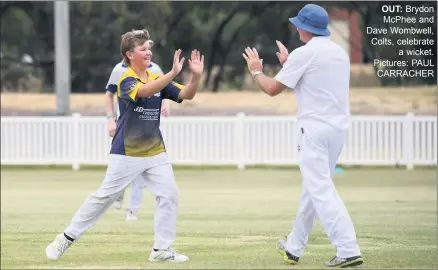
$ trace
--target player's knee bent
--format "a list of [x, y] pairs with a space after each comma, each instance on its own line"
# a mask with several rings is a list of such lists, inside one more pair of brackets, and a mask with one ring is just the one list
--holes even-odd
[[112, 201], [110, 196], [102, 196], [97, 193], [93, 193], [88, 197], [87, 198], [84, 203], [87, 204], [98, 205], [103, 206]]
[[171, 193], [171, 194], [168, 198], [170, 201], [176, 204], [178, 204], [179, 203], [180, 195], [178, 190], [175, 190], [175, 191]]
[[178, 188], [174, 188], [166, 191], [166, 194], [160, 195], [156, 197], [157, 201], [163, 200], [176, 204], [180, 203], [179, 202], [180, 194]]
[[330, 183], [324, 183], [326, 184], [310, 185], [309, 185], [305, 187], [306, 189], [309, 193], [309, 195], [312, 199], [313, 200], [325, 200], [330, 199], [330, 196], [327, 196], [327, 193], [330, 193], [334, 191], [332, 189], [335, 187]]
[[125, 190], [123, 190], [121, 191], [116, 193], [109, 196], [107, 197], [113, 202], [117, 200], [120, 199], [124, 200], [123, 199], [123, 198]]

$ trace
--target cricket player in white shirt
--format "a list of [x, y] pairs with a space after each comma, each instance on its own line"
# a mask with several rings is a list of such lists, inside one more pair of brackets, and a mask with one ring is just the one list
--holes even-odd
[[[118, 105], [117, 107], [117, 114], [114, 113], [113, 104], [113, 98], [115, 93], [117, 93], [117, 85], [119, 80], [124, 73], [126, 73], [128, 67], [120, 61], [113, 69], [106, 87], [105, 99], [106, 109], [106, 117], [108, 121], [108, 128], [109, 136], [113, 138], [116, 128], [116, 119], [120, 114]], [[132, 182], [131, 187], [131, 193], [129, 203], [126, 212], [126, 220], [131, 221], [138, 220], [136, 215], [141, 205], [144, 193], [145, 183], [141, 176], [137, 180]], [[166, 98], [162, 100], [161, 114], [166, 117], [169, 115], [169, 102]], [[155, 63], [151, 62], [148, 69], [152, 72], [159, 75], [164, 75], [164, 74], [160, 67]], [[112, 207], [121, 210], [124, 198], [124, 193], [113, 203]], [[151, 48], [153, 45], [153, 41], [149, 41]]]
[[288, 19], [297, 29], [301, 40], [306, 44], [294, 50], [290, 54], [283, 44], [277, 40], [278, 49], [277, 56], [283, 67], [274, 79], [263, 74], [263, 64], [255, 48], [246, 48], [243, 56], [257, 84], [267, 95], [274, 96], [279, 94], [286, 88], [295, 89], [298, 103], [297, 121], [298, 143], [297, 147], [299, 164], [303, 183], [303, 189], [299, 202], [298, 212], [292, 231], [285, 240], [278, 240], [277, 249], [287, 263], [297, 264], [307, 244], [309, 234], [318, 216], [321, 220], [328, 238], [337, 250], [336, 256], [330, 261], [323, 263], [328, 267], [348, 267], [360, 265], [363, 261], [358, 244], [354, 227], [349, 214], [333, 183], [336, 164], [346, 139], [349, 126], [350, 111], [349, 105], [350, 63], [349, 56], [341, 47], [330, 40], [330, 32], [327, 28], [329, 20], [328, 13], [320, 6], [309, 4], [299, 11], [298, 16]]

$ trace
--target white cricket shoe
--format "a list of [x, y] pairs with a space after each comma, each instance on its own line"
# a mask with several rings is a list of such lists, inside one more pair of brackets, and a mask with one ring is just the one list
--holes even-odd
[[62, 232], [61, 234], [57, 235], [54, 241], [47, 246], [46, 249], [46, 255], [49, 260], [58, 260], [60, 256], [62, 256], [71, 245], [73, 241], [68, 240], [64, 235]]
[[114, 202], [111, 206], [111, 208], [113, 208], [119, 210], [121, 209], [123, 204], [123, 200], [118, 200]]
[[150, 262], [162, 262], [166, 261], [173, 262], [184, 262], [189, 261], [189, 259], [186, 255], [178, 254], [177, 252], [171, 248], [167, 249], [169, 250], [160, 250], [156, 251], [152, 250], [149, 259]]
[[137, 219], [136, 214], [129, 210], [127, 210], [126, 215], [126, 221], [136, 221]]

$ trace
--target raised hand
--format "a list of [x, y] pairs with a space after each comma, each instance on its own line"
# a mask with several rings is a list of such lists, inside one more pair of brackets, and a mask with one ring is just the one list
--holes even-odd
[[189, 64], [189, 68], [193, 75], [199, 76], [202, 75], [204, 68], [204, 58], [203, 54], [202, 57], [200, 53], [198, 50], [193, 50], [191, 54], [191, 59], [188, 60]]
[[276, 40], [276, 43], [278, 47], [279, 51], [279, 52], [276, 53], [277, 56], [281, 65], [283, 65], [286, 61], [288, 57], [289, 54], [287, 49], [280, 41]]
[[174, 72], [175, 76], [178, 75], [181, 71], [185, 60], [184, 56], [181, 60], [179, 58], [181, 54], [181, 49], [180, 49], [176, 51], [175, 52], [173, 61], [172, 72]]
[[252, 48], [247, 47], [245, 50], [245, 53], [242, 54], [244, 59], [246, 60], [249, 71], [252, 73], [256, 71], [262, 71], [263, 69], [263, 59], [260, 59], [257, 50], [254, 48], [250, 49]]

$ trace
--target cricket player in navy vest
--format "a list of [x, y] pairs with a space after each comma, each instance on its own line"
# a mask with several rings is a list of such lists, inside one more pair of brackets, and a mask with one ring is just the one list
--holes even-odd
[[123, 74], [118, 82], [117, 93], [120, 113], [108, 161], [108, 166], [103, 182], [97, 191], [92, 194], [79, 209], [63, 233], [57, 235], [53, 242], [46, 247], [46, 255], [49, 260], [58, 260], [71, 246], [74, 241], [78, 241], [83, 233], [95, 224], [133, 181], [141, 176], [146, 183], [147, 187], [156, 199], [157, 204], [154, 219], [154, 245], [150, 253], [149, 262], [163, 261], [184, 262], [190, 260], [187, 256], [177, 253], [171, 246], [176, 237], [176, 223], [178, 212], [179, 190], [175, 181], [172, 166], [167, 156], [164, 144], [159, 127], [160, 121], [160, 111], [162, 99], [168, 99], [181, 104], [184, 99], [192, 100], [199, 86], [204, 67], [204, 57], [196, 50], [192, 51], [191, 57], [188, 61], [191, 74], [191, 79], [185, 87], [173, 81], [182, 69], [185, 58], [180, 58], [182, 50], [177, 50], [174, 54], [172, 70], [166, 74], [161, 76], [148, 70], [152, 55], [149, 42], [150, 38], [148, 30], [131, 30], [122, 36], [120, 48], [124, 63], [128, 66], [127, 71]]
[[328, 267], [347, 267], [361, 265], [363, 261], [358, 244], [354, 227], [349, 214], [333, 183], [336, 165], [348, 133], [350, 112], [349, 106], [350, 60], [348, 55], [341, 47], [330, 40], [330, 32], [327, 27], [329, 22], [328, 13], [320, 6], [309, 4], [301, 9], [297, 16], [288, 20], [297, 28], [300, 38], [305, 44], [289, 53], [285, 46], [277, 40], [278, 49], [277, 56], [283, 67], [275, 77], [271, 78], [263, 74], [263, 64], [255, 48], [246, 48], [243, 56], [247, 63], [248, 68], [257, 84], [267, 95], [274, 96], [279, 94], [286, 88], [295, 89], [298, 103], [297, 121], [298, 160], [303, 182], [303, 189], [300, 197], [298, 211], [292, 232], [283, 240], [278, 240], [277, 249], [287, 263], [297, 264], [307, 244], [309, 234], [318, 216], [321, 221], [330, 241], [337, 250], [336, 256], [323, 264]]
[[[112, 71], [108, 82], [106, 86], [105, 100], [106, 108], [106, 116], [108, 123], [108, 131], [110, 137], [114, 137], [116, 126], [116, 120], [118, 115], [120, 115], [119, 106], [117, 106], [117, 113], [114, 112], [113, 103], [113, 97], [116, 92], [117, 94], [117, 85], [122, 75], [126, 73], [128, 66], [122, 61], [115, 66]], [[143, 199], [145, 184], [141, 176], [132, 182], [131, 187], [131, 191], [129, 203], [126, 210], [126, 215], [125, 217], [127, 221], [133, 221], [138, 219], [136, 215]], [[169, 114], [169, 100], [164, 99], [162, 100], [161, 115], [167, 117]], [[160, 67], [155, 63], [151, 62], [148, 68], [150, 72], [160, 75], [164, 75]], [[124, 198], [124, 193], [113, 203], [112, 207], [119, 210], [122, 206]], [[153, 40], [149, 41], [151, 49], [153, 45]]]

